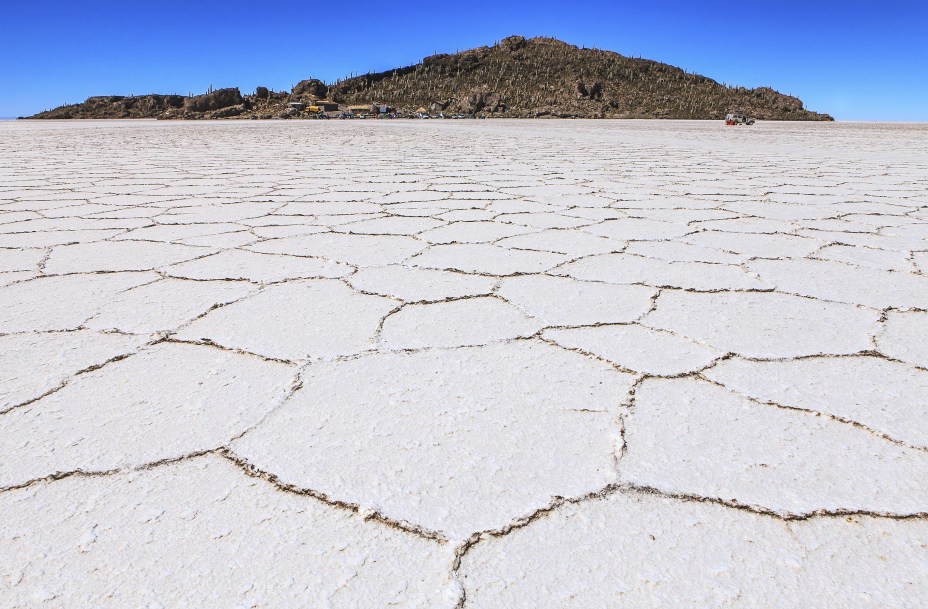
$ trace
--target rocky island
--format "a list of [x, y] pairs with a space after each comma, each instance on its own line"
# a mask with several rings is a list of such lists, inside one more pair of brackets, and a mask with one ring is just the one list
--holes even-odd
[[122, 118], [194, 119], [252, 118], [312, 118], [334, 114], [407, 116], [446, 115], [517, 118], [616, 118], [719, 119], [734, 110], [765, 120], [831, 121], [831, 116], [805, 109], [802, 100], [767, 87], [749, 88], [726, 85], [667, 64], [597, 49], [581, 48], [552, 38], [511, 36], [495, 44], [455, 53], [429, 56], [414, 65], [325, 83], [317, 79], [302, 80], [288, 92], [259, 87], [251, 94], [243, 95], [238, 88], [225, 88], [194, 96], [155, 94], [136, 96], [94, 96], [81, 103], [65, 105], [27, 117], [39, 119], [99, 119]]

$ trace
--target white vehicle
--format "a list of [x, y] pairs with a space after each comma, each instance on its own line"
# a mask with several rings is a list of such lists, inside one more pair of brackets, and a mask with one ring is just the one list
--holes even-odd
[[751, 118], [747, 118], [745, 115], [738, 113], [728, 113], [725, 118], [725, 125], [752, 125], [755, 123], [755, 119]]

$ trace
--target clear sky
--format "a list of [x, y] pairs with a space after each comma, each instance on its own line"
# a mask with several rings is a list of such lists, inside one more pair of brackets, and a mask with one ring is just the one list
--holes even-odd
[[766, 85], [801, 98], [809, 109], [828, 112], [840, 120], [928, 121], [928, 1], [794, 0], [743, 2], [650, 0], [493, 2], [351, 2], [326, 0], [118, 1], [4, 0], [0, 13], [0, 117], [24, 115], [99, 94], [196, 93], [214, 87], [237, 86], [247, 93], [260, 84], [280, 91], [307, 77], [330, 81], [345, 75], [412, 64], [426, 55], [486, 45], [511, 34], [552, 36], [580, 46], [595, 47], [666, 62], [729, 84]]

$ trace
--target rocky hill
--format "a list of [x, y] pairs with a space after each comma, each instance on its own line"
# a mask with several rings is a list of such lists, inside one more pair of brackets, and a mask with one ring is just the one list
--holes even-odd
[[510, 37], [494, 45], [461, 52], [430, 56], [415, 65], [350, 78], [327, 84], [315, 79], [303, 80], [289, 92], [274, 92], [260, 86], [253, 95], [242, 96], [238, 89], [222, 89], [198, 96], [163, 95], [92, 97], [80, 104], [62, 106], [30, 118], [286, 118], [308, 116], [307, 112], [289, 107], [293, 101], [311, 105], [320, 100], [330, 100], [344, 109], [350, 106], [388, 105], [401, 115], [413, 114], [422, 107], [433, 113], [443, 112], [495, 117], [662, 118], [693, 119], [722, 119], [727, 112], [739, 111], [762, 120], [833, 120], [830, 116], [806, 110], [800, 100], [766, 87], [752, 89], [726, 86], [704, 76], [693, 74], [663, 63], [623, 56], [614, 52], [581, 48], [550, 38]]

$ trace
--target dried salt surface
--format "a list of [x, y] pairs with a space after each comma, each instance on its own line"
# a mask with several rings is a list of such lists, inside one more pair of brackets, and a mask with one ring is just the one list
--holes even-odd
[[638, 492], [617, 492], [606, 498], [566, 505], [555, 513], [501, 537], [482, 540], [463, 559], [459, 577], [467, 592], [467, 607], [481, 608], [594, 607], [647, 608], [686, 607], [699, 608], [806, 607], [824, 609], [835, 607], [912, 607], [928, 593], [924, 568], [925, 549], [928, 544], [928, 524], [923, 520], [899, 521], [866, 517], [822, 517], [786, 524], [768, 517], [715, 504], [682, 501]]
[[351, 275], [348, 281], [354, 288], [366, 293], [372, 293], [395, 298], [410, 302], [431, 301], [489, 294], [496, 284], [496, 278], [461, 273], [417, 268], [398, 265], [390, 265], [381, 267], [366, 267]]
[[630, 244], [623, 252], [672, 262], [697, 262], [727, 264], [741, 264], [747, 260], [747, 256], [742, 254], [736, 254], [709, 247], [704, 247], [676, 241], [641, 241]]
[[599, 224], [586, 227], [585, 231], [595, 235], [623, 240], [656, 240], [680, 237], [696, 230], [686, 225], [653, 220], [634, 218], [624, 219], [608, 220]]
[[210, 254], [213, 250], [178, 244], [146, 242], [106, 241], [89, 244], [67, 245], [54, 249], [45, 266], [45, 272], [52, 274], [105, 271], [138, 271], [152, 269]]
[[456, 222], [424, 232], [421, 237], [430, 243], [437, 244], [464, 243], [487, 243], [506, 238], [533, 232], [533, 229], [500, 222], [484, 221], [476, 221], [474, 222]]
[[199, 607], [203, 608], [305, 606], [341, 608], [384, 606], [451, 609], [457, 601], [457, 592], [449, 576], [451, 557], [447, 547], [370, 521], [309, 497], [281, 492], [268, 482], [249, 477], [226, 459], [208, 455], [140, 472], [121, 473], [108, 477], [72, 477], [51, 485], [10, 491], [0, 497], [5, 533], [0, 540], [0, 569], [6, 574], [3, 595], [6, 607]]
[[634, 321], [649, 311], [656, 290], [641, 286], [612, 285], [603, 283], [578, 281], [567, 278], [538, 275], [526, 275], [504, 279], [496, 293], [549, 326], [578, 326], [602, 323], [617, 323]]
[[[786, 233], [768, 234], [761, 234], [745, 232], [728, 232], [723, 226], [712, 230], [708, 230], [690, 235], [683, 238], [685, 243], [711, 248], [758, 258], [778, 258], [801, 257], [807, 256], [821, 249], [825, 242], [818, 240]], [[705, 223], [698, 225], [705, 228]], [[785, 229], [790, 230], [791, 226]]]
[[335, 278], [345, 276], [351, 272], [351, 267], [345, 264], [316, 258], [309, 258], [297, 256], [264, 254], [234, 249], [230, 249], [191, 261], [173, 265], [163, 270], [167, 273], [176, 277], [199, 280], [218, 279], [241, 279], [265, 283], [304, 278]]
[[268, 357], [295, 361], [312, 357], [332, 357], [357, 353], [374, 347], [373, 340], [382, 318], [397, 305], [387, 298], [359, 294], [340, 281], [323, 279], [292, 282], [273, 285], [254, 296], [214, 310], [178, 332], [176, 338], [189, 341], [205, 341], [233, 349], [239, 349]]
[[924, 251], [920, 252], [912, 252], [911, 257], [913, 261], [917, 267], [919, 272], [924, 275], [924, 274], [928, 273], [928, 251]]
[[[548, 229], [557, 228], [568, 229], [588, 225], [591, 221], [580, 218], [554, 213], [529, 213], [523, 212], [517, 213], [501, 214], [498, 218], [499, 221], [540, 229]], [[608, 203], [608, 199], [598, 199], [604, 203]], [[585, 199], [586, 203], [590, 199]]]
[[0, 412], [5, 412], [17, 406], [36, 399], [57, 388], [77, 373], [102, 365], [113, 359], [131, 354], [145, 342], [144, 337], [115, 334], [107, 334], [83, 330], [74, 332], [34, 333], [14, 334], [0, 337], [0, 387], [4, 387], [0, 399]]
[[681, 261], [667, 261], [651, 258], [620, 253], [586, 257], [557, 268], [554, 272], [578, 279], [623, 284], [632, 284], [636, 283], [659, 287], [668, 287], [704, 291], [770, 289], [770, 285], [736, 265]]
[[580, 496], [614, 482], [614, 451], [620, 439], [615, 422], [634, 377], [581, 356], [539, 343], [524, 342], [484, 347], [366, 356], [359, 359], [311, 365], [303, 375], [303, 388], [282, 408], [232, 446], [233, 451], [261, 470], [273, 472], [283, 481], [300, 487], [316, 489], [331, 498], [361, 505], [393, 519], [411, 522], [460, 540], [476, 531], [499, 528], [548, 504], [554, 496]]
[[784, 261], [757, 261], [747, 265], [755, 272], [782, 291], [828, 300], [858, 304], [877, 308], [900, 307], [928, 307], [928, 277], [905, 272], [895, 272], [858, 267], [827, 261], [805, 260]]
[[928, 133], [923, 126], [758, 124], [747, 131], [682, 121], [500, 121], [188, 123], [137, 122], [0, 122], [0, 514], [0, 606], [241, 606], [556, 607], [917, 606], [927, 594], [925, 392], [928, 247]]
[[384, 217], [348, 223], [339, 227], [340, 232], [363, 234], [388, 235], [414, 235], [443, 225], [442, 221], [430, 218], [416, 217]]
[[619, 467], [623, 481], [669, 493], [715, 498], [787, 515], [805, 515], [821, 511], [860, 511], [901, 515], [922, 514], [928, 504], [928, 452], [894, 444], [866, 430], [814, 414], [786, 410], [755, 402], [714, 384], [692, 379], [656, 379], [646, 381], [636, 390], [634, 413], [626, 419], [625, 433], [626, 451]]
[[320, 258], [360, 266], [378, 265], [402, 262], [411, 256], [425, 249], [426, 245], [411, 237], [395, 235], [377, 235], [330, 233], [320, 233], [303, 236], [289, 237], [264, 241], [249, 247], [252, 251], [271, 254], [287, 254]]
[[[126, 240], [141, 241], [180, 242], [187, 239], [220, 235], [242, 230], [241, 225], [228, 223], [198, 223], [196, 224], [165, 224], [149, 225], [130, 230], [115, 238], [114, 241]], [[164, 219], [160, 214], [158, 219]]]
[[737, 358], [727, 360], [704, 372], [706, 377], [754, 399], [828, 414], [864, 425], [897, 440], [928, 450], [928, 371], [874, 357], [852, 357], [832, 358], [822, 357], [783, 361], [750, 361]]
[[98, 310], [97, 314], [85, 322], [84, 327], [102, 330], [118, 330], [122, 332], [140, 334], [171, 331], [176, 328], [213, 308], [238, 300], [254, 292], [255, 288], [247, 283], [220, 281], [190, 281], [168, 278], [122, 292]]
[[921, 312], [913, 311], [907, 312], [893, 311], [888, 314], [883, 326], [883, 331], [877, 336], [876, 343], [881, 352], [891, 357], [928, 369], [928, 312]]
[[382, 343], [387, 349], [410, 349], [430, 347], [448, 347], [480, 345], [503, 340], [530, 337], [540, 330], [541, 324], [500, 299], [489, 297], [479, 297], [427, 304], [415, 304], [406, 306], [385, 320], [381, 333]]
[[670, 331], [705, 343], [715, 348], [750, 357], [777, 358], [822, 354], [850, 354], [870, 348], [870, 337], [878, 328], [879, 312], [844, 304], [773, 293], [734, 292], [701, 293], [669, 290], [661, 293], [657, 300], [655, 310], [642, 320], [645, 325]]
[[20, 271], [37, 271], [39, 265], [46, 255], [42, 250], [12, 250], [0, 249], [0, 273]]
[[242, 357], [206, 346], [161, 344], [135, 355], [73, 378], [66, 386], [46, 397], [6, 413], [0, 433], [0, 488], [18, 485], [33, 479], [70, 471], [104, 471], [170, 459], [220, 446], [257, 423], [289, 390], [293, 375], [292, 367], [251, 357]]
[[27, 279], [31, 279], [35, 277], [36, 273], [29, 271], [15, 271], [13, 272], [0, 273], [0, 287], [20, 282]]
[[539, 232], [500, 239], [496, 244], [510, 248], [541, 251], [578, 256], [606, 253], [619, 252], [627, 246], [627, 242], [589, 235], [573, 230], [552, 229]]
[[626, 369], [651, 375], [670, 376], [693, 372], [706, 367], [722, 355], [720, 351], [675, 335], [658, 331], [635, 324], [547, 330], [542, 336], [566, 348], [580, 350], [610, 361]]
[[120, 235], [123, 231], [118, 229], [104, 230], [86, 229], [88, 230], [74, 230], [28, 231], [20, 233], [6, 234], [0, 234], [0, 248], [41, 248], [65, 245], [77, 242], [84, 242], [88, 243], [100, 241]]
[[853, 265], [888, 271], [916, 271], [915, 267], [909, 258], [909, 254], [905, 252], [863, 248], [843, 245], [832, 245], [821, 249], [816, 253], [815, 257], [820, 259], [848, 263]]
[[77, 275], [42, 277], [9, 285], [0, 292], [0, 333], [39, 331], [62, 331], [79, 329], [84, 321], [95, 314], [101, 307], [125, 290], [158, 280], [159, 276], [153, 273], [109, 273], [100, 275]]
[[488, 244], [449, 244], [433, 246], [423, 253], [411, 259], [412, 264], [425, 268], [457, 270], [463, 272], [504, 276], [525, 273], [543, 272], [565, 261], [566, 257], [552, 253], [512, 249]]

